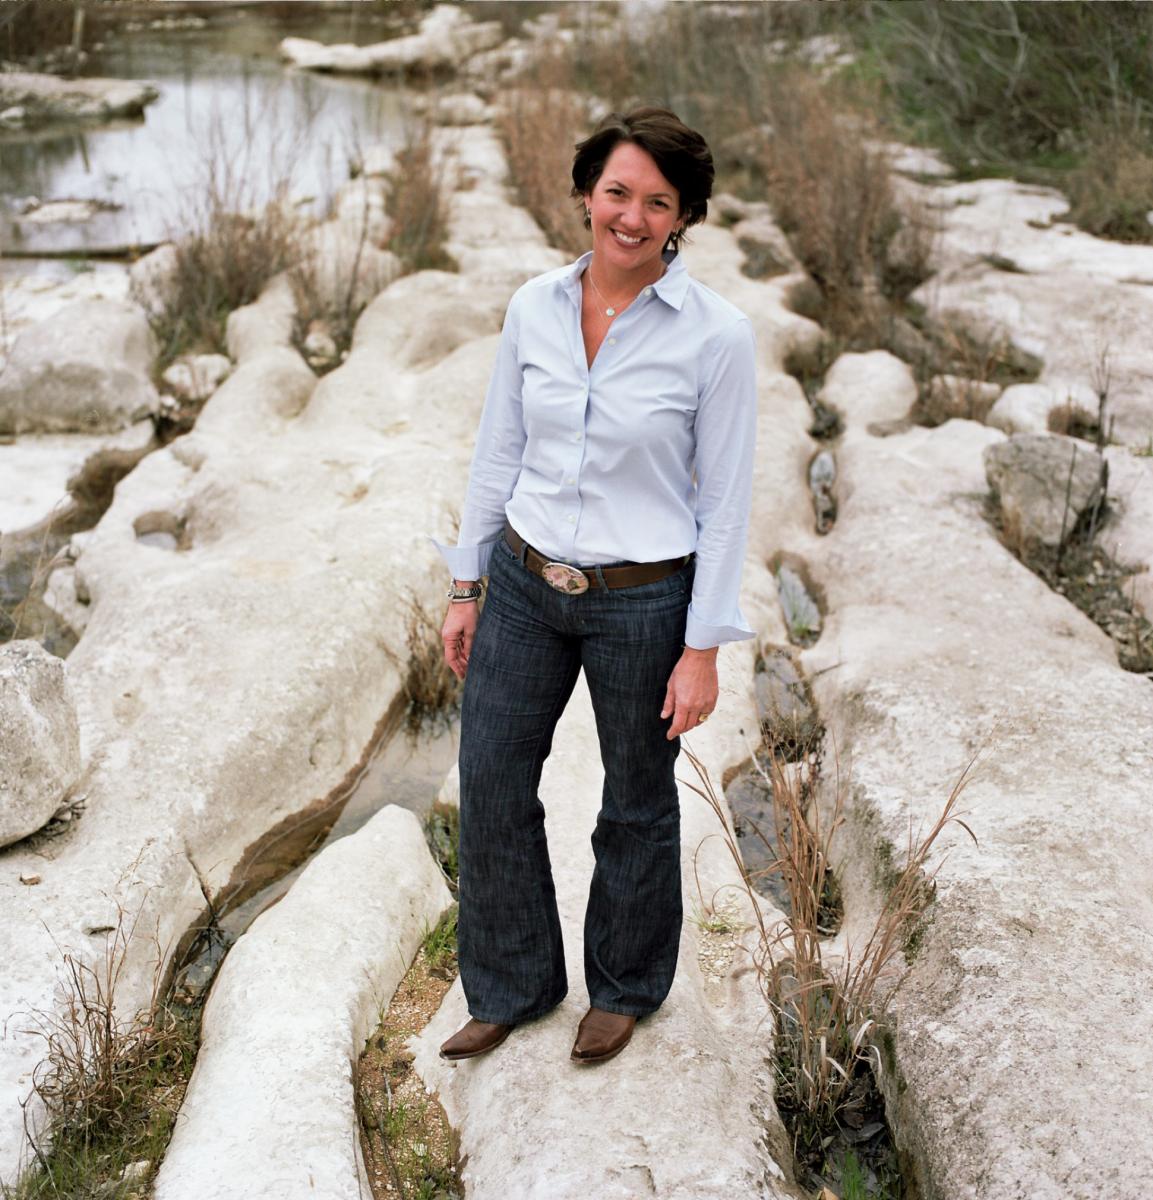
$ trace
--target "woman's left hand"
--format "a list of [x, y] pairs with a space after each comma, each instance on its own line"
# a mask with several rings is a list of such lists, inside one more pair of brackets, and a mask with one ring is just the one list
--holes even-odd
[[716, 664], [717, 648], [699, 650], [686, 646], [669, 679], [664, 706], [661, 712], [661, 718], [674, 717], [665, 737], [669, 740], [695, 728], [700, 722], [699, 717], [711, 714], [716, 705], [719, 692]]

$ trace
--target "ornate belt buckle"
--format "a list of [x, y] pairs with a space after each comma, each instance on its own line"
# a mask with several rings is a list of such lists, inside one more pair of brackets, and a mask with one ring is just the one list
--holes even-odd
[[589, 582], [584, 572], [567, 564], [554, 562], [546, 562], [541, 569], [542, 577], [553, 588], [567, 594], [580, 594], [588, 590]]

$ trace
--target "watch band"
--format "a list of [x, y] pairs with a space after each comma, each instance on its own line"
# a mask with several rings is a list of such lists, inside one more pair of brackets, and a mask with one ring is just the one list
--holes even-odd
[[472, 602], [478, 600], [482, 594], [482, 589], [478, 581], [467, 587], [458, 587], [454, 581], [445, 595], [454, 603]]

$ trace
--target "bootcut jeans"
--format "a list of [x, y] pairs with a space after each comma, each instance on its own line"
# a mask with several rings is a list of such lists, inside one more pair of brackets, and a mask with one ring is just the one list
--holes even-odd
[[502, 537], [492, 549], [488, 588], [466, 674], [461, 716], [458, 962], [470, 1014], [480, 1021], [514, 1024], [542, 1015], [560, 1002], [568, 991], [561, 932], [538, 786], [556, 725], [583, 666], [592, 702], [605, 774], [601, 805], [592, 839], [595, 862], [584, 920], [584, 971], [590, 1005], [615, 1013], [640, 1017], [657, 1009], [669, 992], [675, 971], [681, 927], [680, 815], [674, 773], [680, 739], [666, 739], [671, 718], [661, 718], [668, 680], [682, 652], [695, 561], [652, 583], [617, 589], [592, 588], [579, 595], [561, 593], [529, 570]]

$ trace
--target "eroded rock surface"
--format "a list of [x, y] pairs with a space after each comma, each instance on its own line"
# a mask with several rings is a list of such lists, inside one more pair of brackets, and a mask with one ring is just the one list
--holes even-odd
[[[443, 568], [422, 534], [447, 528], [468, 459], [505, 303], [520, 281], [559, 261], [538, 233], [505, 242], [503, 260], [484, 247], [478, 275], [428, 272], [398, 280], [365, 309], [349, 359], [320, 383], [287, 343], [293, 305], [282, 281], [229, 322], [229, 348], [238, 366], [202, 409], [195, 430], [145, 459], [116, 489], [115, 499], [98, 525], [79, 540], [73, 586], [89, 603], [87, 630], [68, 662], [79, 715], [86, 810], [43, 858], [13, 846], [0, 878], [0, 1012], [50, 1010], [56, 1001], [59, 953], [102, 956], [121, 907], [145, 934], [133, 942], [120, 981], [126, 1010], [147, 1003], [158, 951], [163, 960], [204, 909], [204, 891], [217, 898], [244, 884], [242, 856], [273, 828], [286, 838], [354, 775], [381, 719], [402, 697], [404, 680], [392, 652], [405, 653], [410, 589], [434, 612], [443, 599]], [[43, 1044], [12, 1020], [0, 1045], [0, 1179], [12, 1183], [25, 1150], [21, 1107]], [[469, 209], [453, 205], [450, 234], [466, 249], [475, 206], [501, 227], [523, 216], [508, 202], [496, 136], [479, 130], [462, 157], [470, 173]], [[33, 893], [18, 882], [26, 870], [43, 876]], [[475, 315], [467, 331], [456, 328], [462, 306]], [[43, 1115], [33, 1100], [27, 1118], [35, 1131]]]
[[332, 843], [310, 862], [284, 898], [257, 918], [229, 953], [215, 981], [203, 1015], [201, 1051], [155, 1186], [156, 1200], [274, 1200], [310, 1194], [359, 1200], [366, 1175], [360, 1149], [357, 1102], [349, 1063], [357, 1058], [417, 952], [426, 929], [433, 928], [452, 899], [413, 813], [389, 804], [354, 834]]
[[987, 479], [997, 497], [1008, 543], [1025, 547], [1038, 543], [1056, 549], [1068, 538], [1084, 513], [1101, 502], [1107, 477], [1104, 459], [1088, 444], [1056, 435], [1038, 434], [1019, 434], [987, 446], [983, 454]]
[[43, 826], [59, 808], [69, 788], [75, 783], [80, 771], [79, 731], [75, 707], [63, 661], [53, 656], [32, 640], [19, 640], [0, 647], [0, 847], [22, 839]]
[[1110, 1030], [1145, 1029], [1153, 1019], [1153, 919], [1139, 883], [1153, 847], [1146, 814], [1153, 761], [1153, 714], [1148, 681], [1120, 669], [1109, 637], [1023, 566], [991, 533], [982, 514], [983, 450], [1003, 439], [999, 432], [961, 420], [880, 439], [868, 436], [868, 408], [852, 414], [839, 456], [848, 497], [817, 569], [827, 594], [827, 630], [803, 659], [844, 774], [850, 817], [839, 852], [850, 928], [860, 934], [875, 897], [912, 829], [927, 830], [974, 753], [984, 760], [962, 804], [980, 845], [955, 828], [945, 838], [936, 898], [910, 977], [898, 994], [895, 1038], [886, 1043], [885, 1087], [898, 1142], [916, 1165], [923, 1195], [941, 1199], [1027, 1195], [1038, 1200], [1091, 1200], [1104, 1194], [1140, 1195], [1153, 1165], [1145, 1132], [1153, 1121], [1141, 1038], [1111, 1039], [1109, 1054], [1088, 1054]]
[[933, 208], [942, 225], [933, 251], [937, 273], [913, 294], [935, 318], [958, 325], [990, 345], [1006, 334], [1018, 348], [1041, 361], [1040, 383], [1049, 386], [1061, 402], [1067, 394], [1094, 396], [1104, 387], [1108, 395], [1107, 420], [1113, 418], [1116, 439], [1131, 445], [1143, 445], [1153, 433], [1153, 343], [1146, 332], [1153, 327], [1153, 246], [1121, 244], [1092, 236], [1061, 220], [1069, 204], [1059, 192], [1003, 180], [988, 179], [930, 187], [905, 181], [901, 185]]
[[81, 431], [94, 432], [119, 430], [157, 410], [157, 395], [148, 375], [157, 348], [145, 314], [138, 306], [111, 300], [81, 300], [23, 331], [15, 341], [0, 380], [0, 433]]

